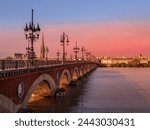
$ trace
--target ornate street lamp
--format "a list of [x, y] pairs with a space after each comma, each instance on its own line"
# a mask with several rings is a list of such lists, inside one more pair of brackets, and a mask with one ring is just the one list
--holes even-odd
[[86, 56], [86, 60], [89, 60], [89, 54], [88, 50], [85, 54]]
[[72, 53], [70, 56], [70, 59], [72, 62], [73, 58]]
[[85, 48], [83, 47], [81, 48], [82, 56], [82, 60], [84, 61]]
[[74, 46], [73, 50], [75, 54], [75, 60], [77, 61], [78, 60], [78, 56], [77, 55], [79, 51], [80, 48], [77, 46], [77, 42], [76, 41], [75, 48]]
[[26, 25], [24, 29], [25, 34], [25, 38], [29, 41], [28, 42], [32, 43], [31, 44], [30, 48], [29, 45], [27, 49], [28, 55], [28, 60], [31, 60], [31, 66], [34, 66], [34, 62], [36, 57], [35, 55], [33, 43], [38, 39], [39, 39], [39, 34], [41, 29], [40, 28], [38, 23], [36, 27], [33, 20], [33, 8], [32, 10], [31, 23], [30, 21], [28, 25], [26, 22]]
[[65, 52], [65, 58], [67, 61], [67, 52]]
[[63, 31], [63, 33], [60, 38], [61, 45], [63, 46], [63, 49], [62, 62], [64, 65], [66, 58], [65, 54], [66, 56], [65, 52], [66, 54], [65, 49], [66, 44], [68, 47], [69, 39], [68, 35], [66, 35]]
[[29, 41], [28, 43], [28, 47], [26, 47], [26, 52], [27, 60], [29, 60], [29, 56], [31, 51], [29, 45]]
[[57, 59], [59, 62], [59, 58], [60, 54], [59, 49], [56, 54], [57, 55]]
[[88, 57], [89, 61], [91, 61], [91, 52], [89, 52]]

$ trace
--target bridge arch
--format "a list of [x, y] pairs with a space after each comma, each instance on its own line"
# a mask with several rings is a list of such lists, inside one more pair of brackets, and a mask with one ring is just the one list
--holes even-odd
[[91, 71], [90, 70], [90, 65], [89, 64], [85, 67], [87, 68], [87, 72]]
[[78, 67], [75, 67], [73, 70], [72, 76], [72, 80], [77, 80], [79, 78], [80, 74]]
[[85, 75], [88, 71], [87, 65], [84, 65], [83, 67], [84, 73]]
[[79, 70], [80, 74], [80, 76], [84, 76], [82, 75], [86, 74], [86, 71], [84, 67], [82, 65]]
[[70, 83], [72, 78], [71, 79], [71, 74], [69, 70], [68, 69], [64, 69], [61, 74], [59, 80], [58, 85], [60, 86], [58, 87], [63, 87]]
[[18, 108], [18, 106], [16, 106], [16, 104], [11, 100], [7, 97], [1, 94], [0, 95], [0, 112], [17, 112]]
[[49, 85], [50, 89], [52, 89], [53, 92], [57, 87], [56, 84], [54, 80], [51, 76], [47, 74], [42, 74], [44, 75], [39, 76], [33, 83], [30, 88], [23, 102], [22, 107], [22, 108], [26, 108], [27, 105], [32, 94], [36, 88], [42, 81], [46, 81]]

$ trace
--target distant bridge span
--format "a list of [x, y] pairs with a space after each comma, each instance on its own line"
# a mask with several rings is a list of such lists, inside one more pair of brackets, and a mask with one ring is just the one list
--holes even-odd
[[[4, 70], [0, 71], [0, 112], [17, 112], [18, 110], [22, 108], [26, 108], [27, 105], [31, 96], [37, 87], [39, 84], [39, 87], [42, 82], [46, 82], [46, 84], [48, 84], [50, 91], [45, 90], [49, 95], [53, 95], [57, 89], [65, 86], [71, 82], [72, 80], [76, 80], [97, 67], [97, 64], [92, 62], [80, 62], [76, 63], [71, 63], [65, 64], [53, 65], [42, 67], [28, 68], [9, 70]], [[43, 91], [44, 94], [44, 90], [40, 89], [39, 88], [39, 92]]]

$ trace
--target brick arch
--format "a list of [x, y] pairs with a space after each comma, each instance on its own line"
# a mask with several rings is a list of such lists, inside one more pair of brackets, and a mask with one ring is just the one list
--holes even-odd
[[86, 67], [87, 67], [87, 72], [91, 71], [90, 70], [90, 65], [88, 63]]
[[0, 112], [17, 112], [19, 106], [15, 106], [17, 105], [11, 100], [7, 97], [1, 94], [0, 95]]
[[57, 88], [56, 84], [54, 80], [51, 76], [47, 74], [42, 74], [44, 75], [39, 76], [33, 83], [30, 88], [22, 104], [22, 108], [26, 108], [26, 107], [31, 96], [33, 92], [40, 82], [45, 81], [47, 82], [52, 90], [53, 91], [55, 91], [56, 87]]
[[79, 78], [80, 74], [80, 72], [78, 68], [79, 67], [75, 67], [73, 70], [72, 77], [73, 79], [73, 74], [76, 73], [77, 73], [77, 78]]
[[83, 66], [84, 70], [84, 74], [86, 74], [88, 72], [88, 68], [87, 65], [85, 65]]
[[70, 83], [72, 79], [72, 77], [70, 71], [68, 69], [64, 69], [60, 75], [59, 81], [58, 84], [60, 84], [60, 82], [65, 74], [67, 75], [68, 82]]
[[79, 69], [80, 68], [76, 67], [75, 66], [74, 71], [76, 70], [79, 78], [80, 75], [79, 70]]
[[86, 72], [84, 67], [82, 65], [79, 69], [80, 74], [79, 72], [80, 76], [83, 76]]

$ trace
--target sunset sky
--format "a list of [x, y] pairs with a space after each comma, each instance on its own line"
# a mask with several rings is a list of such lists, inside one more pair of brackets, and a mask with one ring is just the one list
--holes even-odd
[[[150, 56], [150, 0], [0, 0], [0, 58], [8, 56], [12, 56], [16, 52], [21, 53], [25, 53], [25, 49], [28, 43], [25, 38], [23, 29], [25, 25], [25, 23], [29, 23], [31, 20], [31, 9], [34, 9], [34, 13], [35, 23], [39, 23], [41, 28], [41, 34], [44, 32], [45, 41], [45, 45], [49, 47], [49, 57], [56, 57], [56, 53], [58, 49], [62, 54], [62, 47], [60, 44], [60, 35], [64, 32], [69, 36], [70, 42], [68, 47], [66, 48], [68, 52], [68, 56], [73, 55], [72, 49], [77, 41], [80, 47], [84, 46], [87, 50], [92, 52], [95, 56], [128, 56], [128, 57], [141, 55], [141, 53], [145, 56]], [[41, 36], [40, 34], [40, 38], [34, 45], [36, 53], [39, 56], [40, 47], [41, 43]]]

